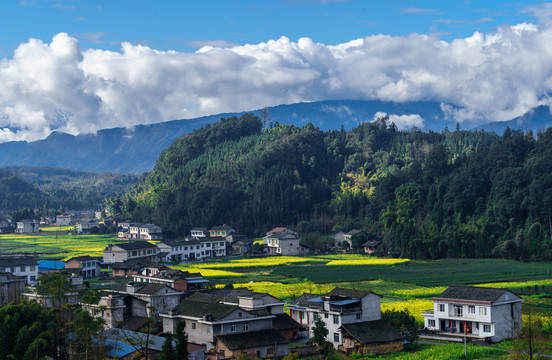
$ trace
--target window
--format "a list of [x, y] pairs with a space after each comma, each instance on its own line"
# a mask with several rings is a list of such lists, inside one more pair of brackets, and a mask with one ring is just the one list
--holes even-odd
[[239, 312], [238, 315], [241, 319], [242, 316], [242, 312]]
[[357, 313], [356, 315], [356, 319], [359, 320], [361, 319], [361, 313]]
[[26, 271], [26, 267], [25, 266], [21, 266], [20, 269], [21, 273], [22, 272]]
[[37, 279], [36, 278], [35, 276], [30, 276], [30, 281], [33, 282]]
[[211, 247], [211, 243], [206, 243], [206, 247]]
[[243, 326], [243, 331], [245, 332], [249, 331], [249, 325], [248, 323], [244, 323]]
[[314, 312], [316, 313], [313, 313], [313, 320], [317, 320], [319, 318], [318, 313]]
[[333, 323], [335, 324], [339, 324], [339, 316], [337, 315], [333, 315]]
[[324, 319], [325, 317], [327, 320], [328, 316], [328, 313], [325, 313], [324, 315]]
[[236, 332], [236, 325], [231, 325], [231, 332]]
[[165, 319], [165, 326], [167, 326], [168, 328], [169, 324], [169, 319]]
[[471, 305], [469, 305], [468, 308], [468, 313], [471, 314], [475, 314], [475, 306]]
[[188, 248], [187, 246], [184, 246], [184, 249], [185, 251], [189, 249]]
[[220, 246], [224, 246], [224, 242], [220, 242], [219, 244]]
[[15, 273], [15, 267], [11, 267], [10, 270], [12, 273]]
[[305, 318], [305, 314], [302, 310], [300, 313], [300, 318], [303, 319]]
[[463, 306], [455, 305], [454, 306], [454, 316], [461, 317], [463, 316]]
[[491, 331], [491, 325], [489, 324], [484, 324], [483, 327], [483, 332], [490, 333]]
[[335, 333], [334, 332], [333, 337], [334, 342], [339, 343], [340, 339], [339, 333]]
[[481, 315], [486, 316], [487, 314], [487, 308], [485, 307], [480, 307], [479, 310], [479, 315]]
[[439, 312], [445, 312], [445, 304], [439, 304]]
[[194, 321], [191, 325], [192, 330], [193, 329], [196, 329], [196, 324]]
[[435, 321], [434, 319], [430, 319], [429, 321], [428, 319], [428, 326], [433, 327], [435, 327]]
[[274, 348], [272, 347], [268, 347], [266, 352], [267, 356], [273, 356], [274, 354]]
[[206, 332], [210, 334], [211, 332], [211, 327], [209, 326], [208, 325], [207, 330]]
[[137, 256], [137, 251], [132, 251], [132, 256]]

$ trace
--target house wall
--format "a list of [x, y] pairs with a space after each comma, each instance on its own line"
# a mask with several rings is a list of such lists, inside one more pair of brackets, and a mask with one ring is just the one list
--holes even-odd
[[16, 276], [24, 277], [26, 285], [35, 284], [38, 277], [38, 264], [20, 264], [22, 265], [12, 266], [6, 267], [0, 266], [0, 271], [8, 272]]
[[236, 350], [229, 350], [221, 341], [217, 341], [217, 348], [219, 351], [219, 359], [222, 358], [227, 359], [235, 357], [242, 353], [247, 354], [251, 358], [270, 358], [281, 357], [285, 356], [289, 354], [289, 348], [288, 344], [279, 344], [275, 346], [267, 346]]
[[494, 333], [490, 341], [497, 342], [511, 338], [517, 337], [521, 332], [521, 326], [522, 322], [521, 317], [521, 302], [493, 306], [491, 315], [494, 326]]
[[122, 250], [104, 250], [103, 255], [104, 263], [107, 264], [124, 262], [124, 261], [128, 260], [128, 254], [126, 251]]
[[397, 352], [400, 352], [404, 350], [404, 344], [402, 341], [398, 341], [386, 343], [368, 344], [364, 344], [359, 342], [354, 339], [346, 337], [343, 341], [343, 345], [338, 348], [348, 354], [355, 352], [363, 355], [374, 354], [385, 354]]
[[20, 299], [25, 287], [25, 283], [24, 279], [10, 279], [9, 275], [0, 275], [0, 305], [5, 305], [11, 302], [19, 303]]

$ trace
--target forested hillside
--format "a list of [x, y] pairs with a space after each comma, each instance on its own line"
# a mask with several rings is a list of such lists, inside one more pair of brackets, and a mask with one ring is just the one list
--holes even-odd
[[41, 209], [91, 210], [100, 208], [105, 198], [122, 194], [129, 190], [131, 185], [138, 181], [138, 177], [130, 174], [118, 174], [106, 173], [102, 174], [47, 167], [34, 167], [14, 166], [12, 167], [0, 168], [0, 211], [8, 211], [19, 210], [24, 208]]
[[227, 223], [244, 233], [258, 236], [274, 226], [288, 226], [297, 229], [310, 246], [321, 247], [321, 236], [337, 229], [365, 229], [365, 238], [381, 240], [391, 255], [416, 258], [469, 257], [501, 257], [523, 259], [552, 259], [552, 248], [550, 236], [552, 203], [552, 130], [534, 135], [508, 130], [501, 136], [481, 131], [445, 131], [441, 132], [399, 131], [384, 118], [372, 123], [365, 123], [350, 131], [322, 131], [310, 124], [303, 127], [276, 124], [265, 130], [257, 118], [247, 114], [240, 118], [232, 117], [182, 136], [161, 154], [153, 171], [147, 175], [123, 198], [111, 198], [108, 204], [112, 209], [138, 221], [159, 223], [167, 236], [183, 236], [194, 226], [206, 226]]

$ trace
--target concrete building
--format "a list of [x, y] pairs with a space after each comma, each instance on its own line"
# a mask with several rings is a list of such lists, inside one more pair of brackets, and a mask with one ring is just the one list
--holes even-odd
[[130, 280], [129, 282], [117, 284], [113, 288], [105, 290], [108, 293], [123, 295], [130, 295], [145, 302], [146, 304], [147, 315], [156, 315], [160, 313], [165, 313], [174, 308], [180, 303], [182, 292], [164, 284], [142, 283], [138, 283]]
[[98, 220], [84, 220], [79, 222], [77, 228], [79, 233], [83, 234], [90, 233], [91, 229], [97, 227], [98, 229], [100, 225]]
[[34, 258], [30, 257], [0, 257], [0, 272], [7, 272], [11, 274], [16, 276], [23, 277], [26, 285], [34, 285], [38, 277], [38, 263]]
[[348, 324], [366, 322], [381, 319], [380, 300], [381, 296], [372, 292], [358, 290], [339, 288], [335, 288], [330, 293], [323, 295], [304, 294], [291, 304], [289, 306], [290, 316], [299, 323], [307, 326], [312, 338], [312, 330], [315, 320], [319, 318], [323, 320], [328, 330], [327, 341], [331, 342], [336, 349], [343, 344], [342, 326]]
[[84, 256], [74, 257], [66, 261], [65, 268], [69, 273], [73, 273], [81, 276], [85, 279], [99, 277], [101, 273], [101, 267], [100, 262], [101, 258], [88, 256]]
[[104, 264], [121, 263], [130, 260], [144, 258], [150, 258], [157, 257], [158, 253], [158, 247], [146, 241], [136, 241], [132, 242], [119, 244], [111, 244], [106, 247], [103, 253]]
[[26, 219], [28, 220], [22, 220], [17, 222], [16, 225], [17, 225], [16, 232], [21, 234], [26, 233], [35, 233], [39, 232], [39, 222], [35, 220], [30, 220]]
[[8, 272], [0, 271], [0, 306], [6, 305], [11, 302], [17, 303], [21, 300], [21, 296], [24, 290], [25, 286], [25, 278], [14, 275]]
[[76, 221], [76, 216], [72, 214], [67, 214], [63, 215], [57, 215], [56, 218], [56, 225], [59, 226], [68, 226], [75, 225]]
[[157, 244], [158, 250], [162, 257], [161, 258], [162, 261], [190, 261], [203, 260], [207, 258], [220, 258], [226, 256], [226, 242], [225, 238], [217, 237], [213, 238], [209, 237], [205, 237], [192, 240], [164, 240]]
[[285, 231], [273, 233], [264, 237], [264, 241], [267, 245], [269, 249], [269, 253], [275, 255], [282, 255], [286, 256], [291, 255], [305, 255], [309, 253], [309, 249], [306, 247], [301, 245], [298, 236]]
[[433, 299], [434, 309], [423, 313], [425, 327], [442, 335], [451, 336], [464, 336], [472, 338], [487, 339], [494, 343], [507, 339], [514, 338], [521, 334], [522, 326], [522, 299], [517, 295], [507, 289], [461, 286], [452, 286]]
[[142, 240], [161, 240], [162, 238], [162, 230], [159, 226], [152, 224], [146, 224], [139, 227], [139, 239]]
[[209, 280], [204, 279], [200, 273], [191, 273], [186, 271], [174, 270], [162, 265], [150, 265], [144, 269], [141, 273], [134, 275], [133, 278], [136, 283], [148, 283], [165, 284], [179, 291], [198, 290], [203, 289], [209, 282]]

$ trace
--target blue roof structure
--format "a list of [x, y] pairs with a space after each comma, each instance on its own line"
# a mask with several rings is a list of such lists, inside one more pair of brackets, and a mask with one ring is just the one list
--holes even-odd
[[64, 269], [66, 264], [62, 261], [46, 260], [41, 260], [39, 261], [38, 262], [38, 271], [59, 271]]
[[344, 299], [346, 300], [334, 301], [336, 302], [331, 302], [331, 305], [335, 305], [342, 306], [350, 304], [357, 303], [360, 301], [356, 299]]
[[108, 356], [114, 358], [120, 358], [130, 354], [140, 349], [125, 342], [109, 339], [105, 339], [105, 346], [108, 350], [104, 353]]

